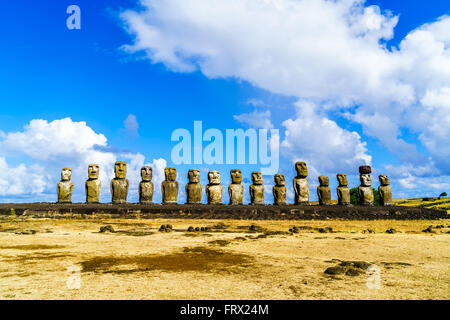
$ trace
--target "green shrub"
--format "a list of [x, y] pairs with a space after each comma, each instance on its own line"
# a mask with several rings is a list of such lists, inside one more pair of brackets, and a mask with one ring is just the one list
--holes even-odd
[[[359, 198], [358, 187], [357, 187], [350, 189], [350, 198], [351, 204], [355, 205], [359, 205], [360, 203]], [[373, 189], [374, 197], [374, 205], [381, 205], [381, 202], [379, 193], [377, 189], [371, 188]]]

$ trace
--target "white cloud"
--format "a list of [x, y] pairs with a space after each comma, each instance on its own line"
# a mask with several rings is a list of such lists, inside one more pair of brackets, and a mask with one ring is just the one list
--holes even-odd
[[[130, 180], [131, 190], [129, 194], [132, 201], [137, 199], [137, 186], [140, 180], [140, 167], [145, 163], [145, 157], [139, 153], [112, 152], [106, 138], [103, 134], [97, 133], [84, 122], [75, 122], [68, 118], [48, 122], [41, 119], [34, 119], [24, 126], [24, 131], [3, 133], [0, 137], [0, 196], [35, 194], [34, 200], [45, 201], [56, 201], [56, 184], [60, 177], [60, 172], [63, 167], [72, 167], [72, 180], [75, 184], [73, 201], [85, 201], [84, 183], [87, 178], [87, 168], [90, 163], [96, 163], [100, 165], [100, 178], [102, 182], [101, 201], [110, 202], [109, 182], [114, 176], [114, 161], [119, 160], [124, 160], [128, 162], [128, 179]], [[166, 163], [164, 159], [157, 159], [152, 162], [155, 178], [157, 182], [163, 175], [164, 168]], [[32, 165], [28, 166], [23, 163], [15, 167], [8, 165], [6, 157], [17, 157], [17, 156], [26, 158]]]
[[340, 171], [351, 173], [360, 165], [371, 164], [371, 157], [367, 152], [366, 143], [361, 141], [361, 138], [357, 132], [350, 132], [339, 127], [336, 122], [320, 116], [315, 113], [315, 107], [313, 103], [307, 102], [299, 102], [297, 105], [298, 110], [296, 119], [289, 119], [283, 122], [283, 126], [286, 128], [285, 137], [281, 144], [281, 151], [290, 155], [293, 161], [302, 160], [306, 161], [316, 175], [320, 172], [325, 173], [342, 172]]
[[[328, 118], [327, 112], [345, 112], [348, 118], [362, 125], [365, 134], [375, 137], [404, 163], [418, 165], [426, 160], [440, 174], [450, 172], [449, 154], [450, 136], [448, 92], [450, 85], [450, 17], [444, 16], [409, 33], [397, 48], [388, 49], [384, 43], [393, 37], [398, 18], [389, 12], [383, 12], [376, 6], [366, 6], [364, 0], [302, 0], [141, 0], [141, 11], [126, 10], [121, 16], [130, 34], [135, 37], [133, 43], [122, 47], [130, 53], [144, 51], [152, 63], [162, 63], [175, 72], [190, 72], [199, 70], [209, 78], [222, 78], [233, 77], [244, 80], [269, 91], [296, 97], [301, 101], [309, 101], [315, 105], [311, 118], [288, 119], [283, 123], [287, 130], [284, 146], [291, 149], [293, 158], [325, 153], [333, 158], [321, 157], [316, 166], [330, 170], [338, 165], [332, 162], [336, 158], [325, 150], [333, 150], [352, 163], [367, 159], [367, 151], [359, 136], [342, 128]], [[426, 156], [402, 136], [405, 131], [415, 134], [426, 149]], [[314, 143], [304, 139], [317, 137]], [[304, 129], [305, 123], [309, 124], [308, 130]]]
[[242, 123], [246, 124], [250, 127], [257, 128], [271, 129], [274, 127], [272, 122], [271, 119], [271, 113], [269, 110], [263, 111], [256, 111], [256, 110], [250, 113], [245, 113], [238, 115], [234, 115], [234, 119], [239, 122]]
[[124, 129], [123, 129], [128, 136], [135, 137], [139, 135], [138, 132], [139, 125], [137, 121], [136, 116], [130, 113], [124, 121]]

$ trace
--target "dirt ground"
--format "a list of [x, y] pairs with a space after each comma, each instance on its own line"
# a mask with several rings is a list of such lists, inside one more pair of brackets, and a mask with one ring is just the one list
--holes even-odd
[[[0, 222], [0, 299], [450, 299], [450, 244], [450, 220], [430, 221], [278, 221], [157, 219], [153, 220], [66, 220], [9, 218]], [[190, 227], [208, 227], [207, 231], [186, 231]], [[115, 232], [100, 232], [101, 226], [111, 226]], [[172, 225], [171, 231], [159, 231], [161, 225]], [[429, 232], [422, 232], [430, 226]], [[385, 233], [392, 228], [392, 233]]]

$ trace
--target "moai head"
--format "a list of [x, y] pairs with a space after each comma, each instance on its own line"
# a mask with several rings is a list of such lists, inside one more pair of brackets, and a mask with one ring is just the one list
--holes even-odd
[[324, 175], [320, 176], [319, 175], [318, 181], [319, 179], [320, 186], [324, 187], [328, 187], [329, 185], [329, 177], [327, 176], [322, 176]]
[[188, 172], [188, 178], [190, 183], [199, 183], [200, 181], [200, 170], [196, 169], [190, 169]]
[[64, 181], [70, 181], [71, 179], [72, 172], [71, 168], [63, 168], [61, 172], [61, 180]]
[[99, 175], [99, 165], [97, 164], [90, 164], [88, 167], [88, 175], [89, 179], [98, 179]]
[[390, 185], [390, 183], [389, 179], [387, 175], [379, 175], [379, 180], [381, 184], [381, 185], [385, 186]]
[[348, 186], [348, 182], [346, 174], [340, 173], [341, 174], [337, 174], [337, 179], [339, 183], [339, 186], [344, 187]]
[[170, 167], [166, 167], [164, 171], [165, 173], [165, 179], [168, 181], [175, 181], [177, 176], [177, 173], [176, 168]]
[[370, 172], [371, 174], [371, 167], [369, 166], [363, 166], [359, 167], [360, 176], [361, 186], [366, 187], [370, 187], [372, 182], [371, 179]]
[[306, 178], [308, 175], [308, 171], [306, 163], [302, 161], [298, 161], [297, 163], [296, 161], [295, 167], [297, 174], [298, 177]]
[[240, 184], [242, 181], [242, 173], [240, 169], [233, 169], [230, 171], [232, 182], [232, 183], [236, 184]]
[[284, 175], [280, 174], [276, 174], [274, 177], [275, 184], [278, 186], [285, 186], [285, 179]]
[[252, 181], [254, 185], [262, 185], [263, 183], [263, 177], [261, 172], [257, 171], [253, 172], [252, 173]]
[[143, 166], [141, 169], [141, 174], [142, 180], [148, 182], [152, 180], [152, 168], [149, 166]]
[[126, 162], [122, 161], [116, 161], [115, 164], [115, 177], [118, 179], [125, 179], [126, 177], [127, 166]]
[[216, 185], [220, 184], [221, 180], [220, 173], [219, 171], [209, 171], [208, 176], [209, 183], [213, 185]]

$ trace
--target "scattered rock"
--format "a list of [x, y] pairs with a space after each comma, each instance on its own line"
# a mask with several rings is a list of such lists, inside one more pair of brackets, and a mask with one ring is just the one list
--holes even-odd
[[433, 227], [431, 224], [430, 226], [423, 230], [422, 231], [422, 232], [427, 233], [435, 233], [434, 229], [433, 231]]
[[15, 234], [26, 235], [32, 235], [37, 233], [37, 231], [36, 230], [28, 229], [26, 230], [15, 232]]
[[330, 267], [325, 270], [325, 274], [333, 275], [337, 275], [344, 274], [346, 272], [347, 268], [340, 266], [333, 266], [335, 267]]
[[106, 225], [108, 226], [104, 226], [100, 227], [100, 231], [98, 232], [103, 233], [108, 232], [112, 233], [116, 232], [115, 231], [111, 225]]
[[400, 232], [399, 231], [393, 228], [389, 228], [391, 229], [386, 230], [386, 233], [393, 234]]
[[171, 232], [172, 230], [172, 226], [168, 224], [169, 225], [161, 225], [159, 229], [160, 232]]
[[375, 230], [371, 229], [367, 229], [362, 232], [365, 234], [375, 234], [376, 233]]
[[299, 233], [299, 231], [298, 227], [294, 226], [293, 228], [289, 229], [289, 232], [294, 233]]
[[196, 232], [200, 231], [200, 229], [201, 228], [197, 227], [195, 229]]
[[325, 274], [332, 275], [339, 275], [344, 274], [348, 276], [358, 276], [366, 272], [366, 271], [371, 264], [371, 263], [366, 262], [362, 261], [342, 261], [336, 266], [327, 268], [325, 271]]
[[358, 276], [363, 273], [362, 270], [352, 267], [349, 267], [345, 273], [345, 275], [350, 276]]
[[251, 225], [249, 228], [250, 231], [258, 232], [263, 230], [263, 228], [259, 226], [255, 225]]
[[193, 226], [189, 226], [187, 230], [189, 232], [193, 232], [194, 231], [194, 227]]
[[318, 231], [320, 233], [332, 233], [333, 231], [334, 230], [330, 227], [327, 227], [323, 228], [319, 228]]

